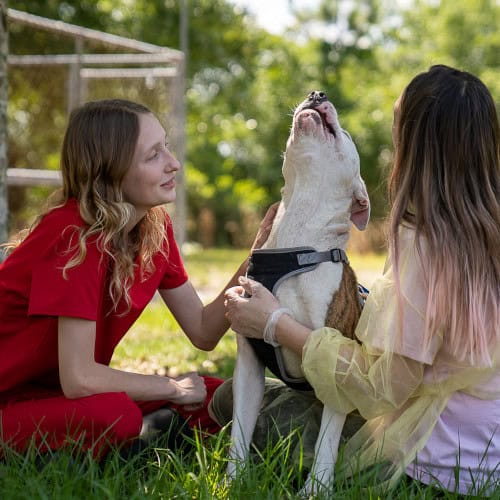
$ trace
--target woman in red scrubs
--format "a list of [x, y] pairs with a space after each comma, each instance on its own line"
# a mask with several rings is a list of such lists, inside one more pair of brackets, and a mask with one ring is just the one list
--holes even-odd
[[[91, 449], [96, 456], [139, 435], [144, 415], [164, 407], [174, 407], [193, 424], [212, 432], [218, 428], [205, 411], [207, 403], [220, 381], [191, 373], [175, 378], [126, 372], [109, 367], [114, 349], [157, 291], [195, 347], [204, 350], [212, 350], [229, 327], [224, 315], [223, 295], [204, 307], [188, 279], [173, 233], [171, 221], [161, 205], [175, 201], [176, 174], [181, 167], [168, 148], [165, 131], [156, 117], [144, 106], [124, 100], [104, 100], [86, 104], [72, 113], [62, 146], [61, 165], [63, 180], [62, 195], [55, 206], [42, 215], [20, 243], [10, 245], [12, 252], [0, 266], [0, 441], [19, 451], [33, 441], [41, 450], [58, 449], [69, 441], [82, 440], [85, 449]], [[234, 285], [247, 266], [245, 261], [227, 286]]]

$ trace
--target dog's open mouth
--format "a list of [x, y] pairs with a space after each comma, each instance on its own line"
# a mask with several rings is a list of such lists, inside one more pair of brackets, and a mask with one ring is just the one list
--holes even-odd
[[301, 113], [307, 111], [309, 115], [318, 125], [322, 125], [323, 129], [333, 136], [335, 139], [336, 135], [333, 125], [329, 123], [326, 116], [326, 113], [324, 113], [316, 107], [312, 106], [307, 106], [309, 107], [304, 107], [301, 111]]
[[326, 129], [329, 133], [333, 135], [333, 137], [336, 137], [336, 134], [334, 129], [332, 125], [329, 123], [328, 122], [326, 118], [326, 115], [324, 114], [320, 111], [316, 109], [315, 111], [318, 113], [321, 119], [324, 129]]

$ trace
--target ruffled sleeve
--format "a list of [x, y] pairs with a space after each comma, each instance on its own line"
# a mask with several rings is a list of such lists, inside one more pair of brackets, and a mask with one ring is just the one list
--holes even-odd
[[364, 418], [369, 419], [401, 407], [421, 383], [423, 376], [423, 366], [420, 362], [398, 355], [382, 354], [343, 336], [339, 331], [329, 328], [323, 328], [313, 332], [306, 343], [303, 353], [303, 367], [306, 378], [314, 389], [317, 397], [324, 403], [343, 413], [348, 413], [356, 408]]

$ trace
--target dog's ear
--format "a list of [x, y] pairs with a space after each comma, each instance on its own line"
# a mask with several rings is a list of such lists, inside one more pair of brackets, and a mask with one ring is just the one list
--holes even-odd
[[351, 220], [359, 230], [364, 230], [368, 223], [370, 215], [370, 202], [364, 181], [359, 176], [355, 182], [352, 199], [351, 210]]

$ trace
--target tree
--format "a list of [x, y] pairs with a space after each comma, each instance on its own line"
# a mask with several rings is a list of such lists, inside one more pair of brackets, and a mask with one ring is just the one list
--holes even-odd
[[416, 0], [415, 6], [402, 12], [402, 28], [394, 31], [391, 45], [395, 48], [391, 52], [393, 65], [398, 64], [400, 69], [412, 75], [417, 70], [427, 69], [431, 64], [447, 64], [471, 72], [483, 80], [498, 100], [500, 93], [500, 81], [498, 77], [500, 66], [500, 29], [500, 5], [499, 1], [483, 0], [442, 0], [438, 2], [428, 2], [421, 0]]
[[[282, 77], [283, 73], [304, 74], [301, 54], [296, 50], [295, 46], [258, 28], [245, 13], [224, 0], [200, 0], [189, 3], [189, 61], [187, 69], [187, 160], [185, 166], [191, 224], [190, 237], [200, 239], [203, 220], [214, 219], [213, 232], [207, 239], [207, 243], [226, 244], [230, 243], [247, 244], [244, 238], [236, 241], [236, 237], [245, 232], [233, 230], [248, 224], [255, 226], [247, 231], [252, 234], [263, 210], [278, 197], [281, 184], [281, 159], [290, 125], [289, 111], [306, 93], [308, 86], [305, 80]], [[16, 0], [16, 7], [29, 12], [157, 44], [177, 48], [179, 41], [179, 2], [171, 0], [136, 0], [132, 3], [110, 0], [105, 2]], [[20, 48], [29, 53], [31, 37], [20, 31], [15, 33], [16, 53]], [[43, 143], [35, 145], [36, 151], [32, 156], [49, 157], [46, 148], [51, 148], [47, 130]], [[18, 81], [16, 89], [31, 82]], [[43, 49], [50, 41], [46, 40], [38, 45]], [[21, 99], [27, 92], [20, 92]]]
[[[274, 127], [282, 113], [285, 117], [297, 99], [295, 92], [282, 92], [291, 99], [271, 100], [272, 95], [258, 95], [255, 83], [263, 45], [268, 33], [249, 25], [245, 14], [223, 0], [202, 0], [189, 3], [189, 35], [190, 57], [187, 73], [188, 132], [186, 174], [189, 190], [189, 208], [193, 222], [190, 227], [197, 227], [201, 209], [209, 209], [217, 222], [213, 241], [227, 244], [235, 233], [227, 229], [240, 224], [245, 217], [258, 218], [270, 199], [276, 197], [279, 192], [281, 155], [289, 125], [284, 119], [279, 127]], [[175, 1], [155, 0], [136, 0], [133, 4], [114, 0], [104, 2], [48, 0], [44, 2], [32, 0], [16, 0], [16, 8], [32, 13], [73, 23], [166, 46], [177, 47], [179, 42], [179, 3]], [[34, 139], [19, 122], [20, 133], [15, 135], [16, 146], [10, 153], [26, 162], [26, 155], [21, 156], [21, 151], [30, 148], [30, 160], [39, 167], [56, 164], [58, 131], [54, 127], [44, 130], [42, 143], [33, 144]], [[19, 115], [31, 121], [37, 109], [52, 123], [61, 120], [46, 115], [56, 106], [39, 105], [36, 109], [30, 104], [37, 101], [36, 90], [45, 84], [59, 94], [62, 90], [46, 79], [34, 85], [30, 79], [21, 78], [15, 84], [16, 96], [11, 96], [11, 106], [18, 109], [27, 103], [30, 109]], [[33, 36], [27, 36], [27, 29], [17, 28], [11, 36], [17, 53], [34, 53]], [[71, 45], [62, 44], [54, 51], [50, 39], [43, 33], [37, 33], [37, 51], [61, 52], [72, 51]], [[276, 136], [278, 130], [285, 133], [276, 140], [277, 146], [272, 150], [273, 166], [269, 169], [268, 150], [254, 141]], [[271, 122], [260, 118], [262, 109], [257, 103], [270, 101], [278, 112], [263, 111], [273, 118]], [[272, 65], [268, 57], [265, 67], [272, 67], [276, 78], [280, 61], [287, 58], [285, 48]], [[265, 50], [268, 56], [272, 52], [272, 43], [266, 42]], [[238, 153], [234, 156], [227, 154], [228, 147]], [[268, 194], [267, 189], [274, 189], [274, 197]], [[21, 141], [30, 137], [30, 143]], [[205, 126], [209, 133], [203, 132]]]
[[[7, 193], [7, 180], [6, 176], [7, 170], [7, 107], [8, 94], [7, 71], [8, 41], [7, 18], [7, 0], [0, 0], [0, 244], [8, 240], [8, 216]], [[3, 252], [0, 252], [0, 260], [2, 260]]]
[[[297, 25], [282, 36], [269, 34], [258, 27], [246, 12], [225, 0], [198, 0], [188, 2], [190, 54], [186, 80], [187, 124], [187, 150], [186, 173], [190, 221], [188, 227], [190, 238], [201, 240], [200, 228], [210, 228], [211, 234], [204, 241], [208, 244], [248, 243], [236, 237], [257, 220], [268, 204], [277, 199], [282, 185], [281, 164], [294, 106], [311, 90], [325, 90], [338, 109], [341, 124], [353, 137], [361, 157], [361, 172], [367, 183], [372, 203], [373, 220], [386, 214], [385, 185], [386, 169], [392, 162], [391, 127], [394, 101], [414, 74], [439, 61], [466, 69], [483, 78], [497, 100], [500, 94], [499, 64], [500, 42], [499, 19], [500, 5], [490, 0], [415, 0], [406, 11], [396, 3], [379, 0], [323, 0], [317, 10], [295, 10]], [[11, 7], [40, 15], [161, 45], [179, 48], [179, 2], [175, 0], [107, 0], [97, 2], [93, 0], [10, 0]], [[48, 85], [58, 95], [62, 91], [48, 79], [37, 82], [17, 77], [10, 71], [10, 107], [20, 111], [8, 117], [12, 140], [8, 154], [32, 166], [57, 167], [60, 133], [53, 127], [45, 127], [43, 139], [30, 133], [35, 114], [44, 112], [51, 124], [60, 121], [49, 104], [39, 102], [39, 89]], [[26, 29], [10, 28], [11, 52], [34, 53], [50, 48], [51, 53], [73, 51], [73, 45], [59, 42], [55, 51], [44, 32], [28, 37]]]

